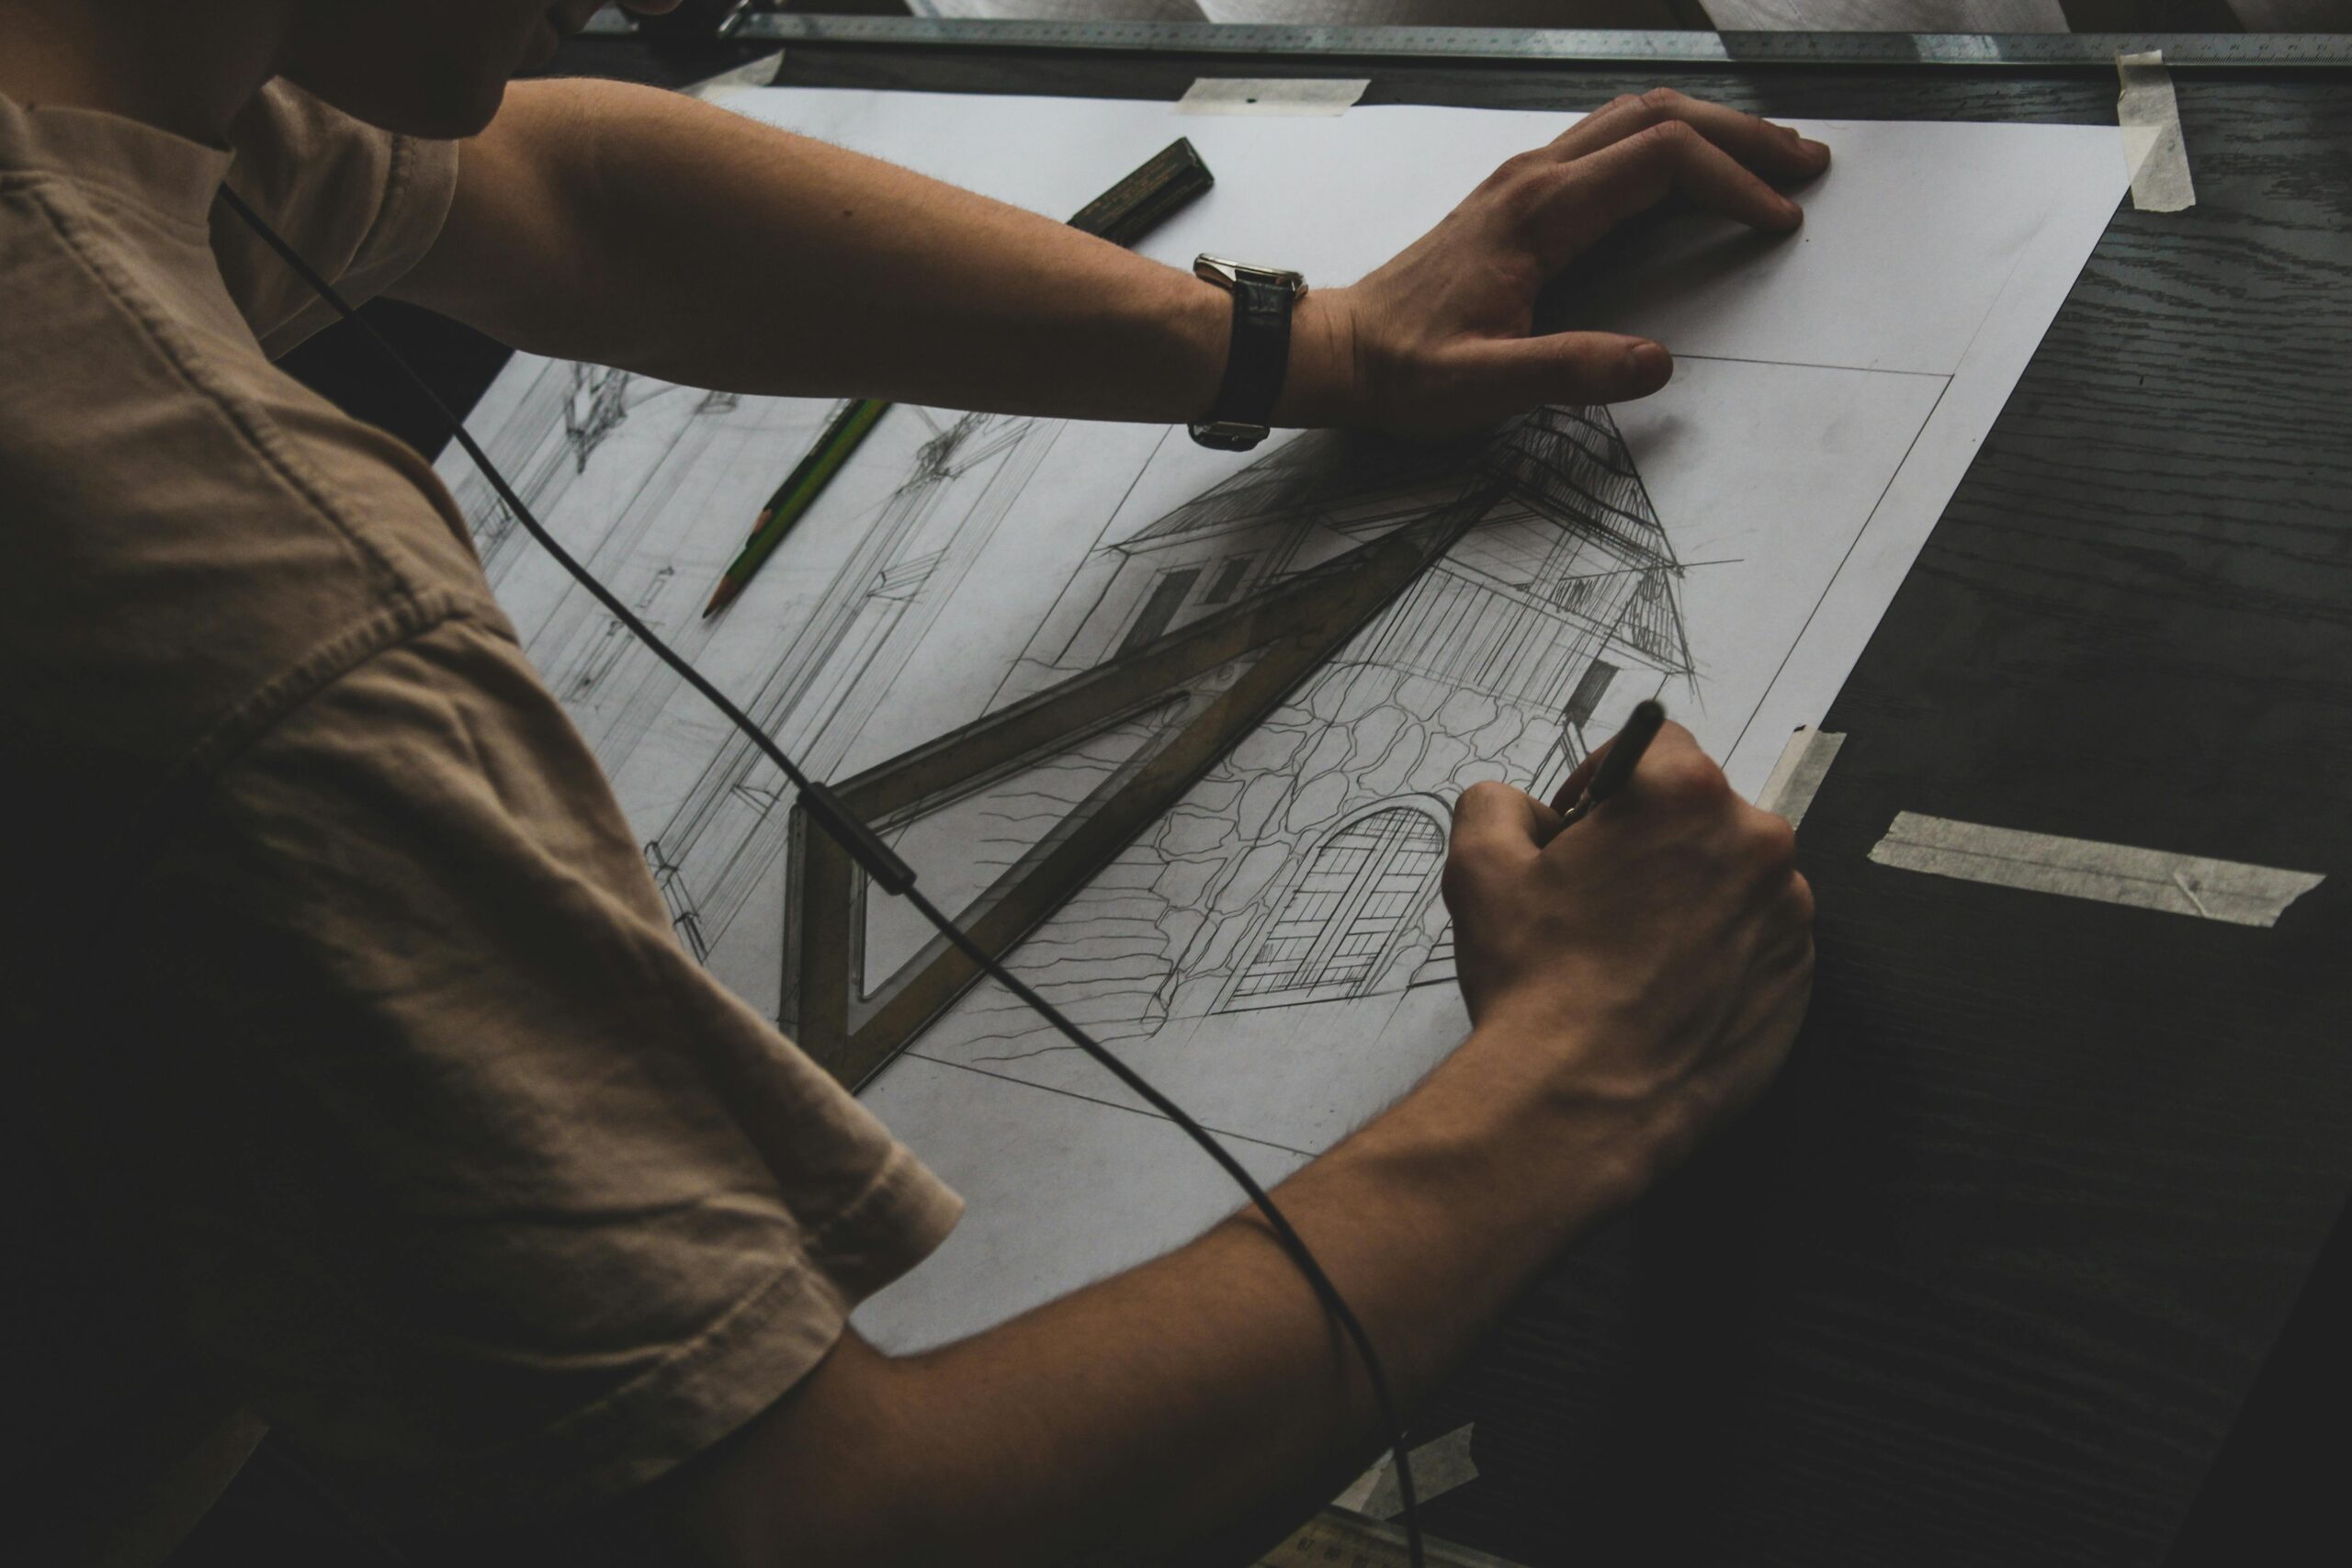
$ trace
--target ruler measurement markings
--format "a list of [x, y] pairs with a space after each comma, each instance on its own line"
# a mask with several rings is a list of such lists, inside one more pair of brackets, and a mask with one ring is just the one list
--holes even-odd
[[2111, 69], [2115, 54], [2159, 48], [2172, 68], [2352, 65], [2352, 36], [2331, 34], [1944, 34], [1679, 31], [945, 19], [761, 13], [743, 13], [728, 31], [733, 39], [781, 42], [1220, 54], [1435, 58], [1676, 64], [1917, 66]]

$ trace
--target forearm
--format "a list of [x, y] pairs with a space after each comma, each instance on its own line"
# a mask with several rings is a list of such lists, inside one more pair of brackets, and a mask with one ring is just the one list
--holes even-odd
[[[1267, 1495], [1322, 1479], [1336, 1486], [1380, 1437], [1363, 1369], [1255, 1213], [1246, 1211], [1182, 1249], [941, 1351], [888, 1364], [856, 1346], [895, 1393], [830, 1406], [821, 1379], [785, 1425], [836, 1434], [858, 1420], [882, 1423], [853, 1445], [890, 1472], [850, 1489], [791, 1489], [789, 1539], [828, 1543], [811, 1561], [910, 1562], [1042, 1562], [1103, 1547], [1165, 1545], [1202, 1534]], [[1435, 1381], [1549, 1258], [1647, 1179], [1653, 1134], [1628, 1107], [1564, 1100], [1542, 1082], [1546, 1044], [1480, 1033], [1396, 1108], [1277, 1189], [1277, 1200], [1376, 1342], [1396, 1398], [1409, 1405]], [[785, 1527], [745, 1523], [740, 1540], [780, 1538]]]
[[[615, 84], [558, 81], [516, 85], [490, 129], [464, 145], [455, 205], [431, 253], [393, 291], [523, 348], [741, 393], [829, 396], [858, 394], [978, 410], [1159, 423], [1204, 417], [1224, 376], [1232, 303], [1216, 286], [1003, 204], [676, 96]], [[1600, 403], [1654, 393], [1671, 373], [1660, 344], [1602, 331], [1532, 335], [1538, 291], [1620, 220], [1673, 196], [1770, 232], [1795, 228], [1802, 211], [1764, 181], [1809, 179], [1826, 166], [1828, 150], [1754, 118], [1662, 91], [1617, 100], [1497, 170], [1417, 243], [1355, 282], [1320, 278], [1297, 306], [1273, 424], [1368, 426], [1427, 436], [1468, 434], [1542, 402]]]
[[[674, 95], [606, 83], [556, 82], [516, 86], [491, 130], [465, 147], [469, 167], [450, 227], [460, 254], [430, 262], [405, 291], [531, 351], [598, 361], [681, 382], [752, 394], [859, 395], [984, 410], [1159, 422], [1199, 417], [1213, 400], [1229, 336], [1230, 301], [1214, 286], [1043, 217]], [[464, 211], [469, 199], [497, 210]]]

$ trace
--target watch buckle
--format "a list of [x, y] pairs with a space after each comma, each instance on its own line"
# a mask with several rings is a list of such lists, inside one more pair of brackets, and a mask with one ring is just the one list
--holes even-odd
[[1250, 451], [1265, 439], [1271, 432], [1271, 426], [1250, 423], [1231, 421], [1193, 422], [1187, 427], [1192, 437], [1197, 443], [1217, 449], [1232, 451]]
[[1296, 272], [1260, 267], [1218, 257], [1204, 253], [1195, 256], [1193, 269], [1196, 276], [1230, 291], [1236, 291], [1245, 273], [1259, 282], [1286, 284], [1295, 299], [1309, 291], [1305, 276]]

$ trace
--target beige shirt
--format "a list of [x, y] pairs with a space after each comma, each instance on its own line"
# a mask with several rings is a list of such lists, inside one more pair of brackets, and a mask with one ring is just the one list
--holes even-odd
[[114, 116], [0, 104], [0, 759], [8, 838], [0, 973], [15, 1091], [0, 1134], [33, 1213], [11, 1250], [12, 1286], [74, 1305], [33, 1326], [40, 1375], [9, 1418], [35, 1440], [85, 1431], [159, 1368], [192, 1360], [224, 1371], [328, 1481], [402, 1521], [456, 1529], [555, 1517], [646, 1483], [759, 1413], [827, 1353], [852, 1306], [938, 1245], [959, 1203], [829, 1077], [685, 955], [609, 788], [492, 602], [457, 507], [424, 462], [270, 367], [327, 316], [213, 197], [223, 177], [352, 295], [379, 292], [426, 250], [449, 207], [457, 151], [369, 130], [280, 85], [238, 126], [232, 155]]

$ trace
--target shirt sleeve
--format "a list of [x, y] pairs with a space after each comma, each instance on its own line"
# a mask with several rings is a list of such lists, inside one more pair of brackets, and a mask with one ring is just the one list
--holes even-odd
[[403, 1525], [458, 1530], [558, 1517], [633, 1490], [706, 1448], [773, 1402], [829, 1351], [854, 1303], [936, 1247], [961, 1211], [958, 1201], [826, 1074], [703, 971], [678, 945], [639, 852], [592, 757], [503, 629], [455, 619], [371, 658], [280, 718], [178, 824], [119, 919], [117, 950], [134, 955], [159, 1168], [175, 1172], [159, 1202], [194, 1352], [238, 1371], [274, 1428], [333, 1482]]
[[[383, 292], [415, 265], [435, 243], [448, 215], [458, 179], [458, 143], [391, 133], [365, 124], [281, 80], [271, 83], [232, 126], [230, 186], [355, 305]], [[224, 207], [216, 207], [212, 223], [213, 248], [231, 292], [270, 357], [277, 358], [336, 319], [332, 307], [318, 299]]]

